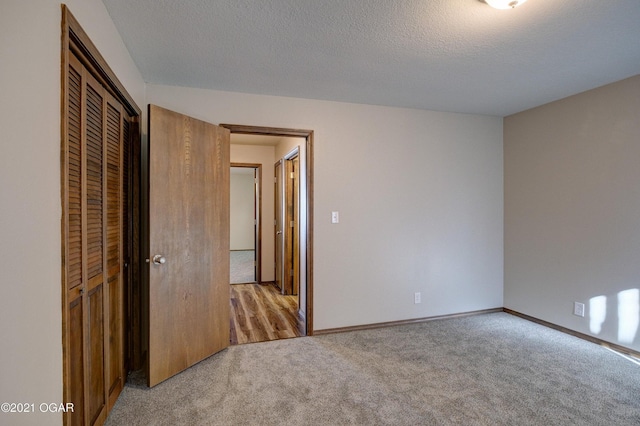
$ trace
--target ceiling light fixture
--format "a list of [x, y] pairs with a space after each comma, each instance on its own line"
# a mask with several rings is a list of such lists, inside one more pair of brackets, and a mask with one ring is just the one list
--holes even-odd
[[524, 3], [527, 0], [483, 0], [489, 5], [497, 9], [505, 9], [514, 8]]

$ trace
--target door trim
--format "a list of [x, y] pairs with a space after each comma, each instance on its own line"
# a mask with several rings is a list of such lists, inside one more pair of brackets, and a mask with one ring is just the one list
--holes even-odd
[[298, 137], [305, 138], [306, 142], [306, 151], [305, 155], [306, 165], [305, 175], [306, 179], [306, 196], [305, 201], [307, 205], [306, 218], [307, 222], [306, 237], [306, 336], [313, 336], [313, 271], [313, 228], [314, 210], [313, 206], [314, 194], [313, 167], [314, 153], [313, 149], [314, 141], [314, 130], [282, 128], [231, 124], [220, 124], [220, 126], [229, 129], [231, 133], [260, 135], [269, 136], [279, 136]]
[[254, 192], [254, 196], [256, 205], [256, 209], [255, 218], [257, 222], [256, 233], [254, 237], [256, 254], [255, 252], [256, 261], [255, 272], [255, 279], [258, 284], [262, 284], [262, 205], [262, 164], [256, 163], [237, 163], [231, 162], [229, 167], [253, 168], [256, 172], [257, 186]]

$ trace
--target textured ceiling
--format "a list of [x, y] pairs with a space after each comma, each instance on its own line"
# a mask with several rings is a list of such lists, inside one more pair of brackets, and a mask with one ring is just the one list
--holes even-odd
[[640, 73], [640, 0], [530, 0], [514, 10], [496, 10], [477, 0], [102, 0], [146, 82], [151, 83], [241, 92], [503, 116], [514, 113]]

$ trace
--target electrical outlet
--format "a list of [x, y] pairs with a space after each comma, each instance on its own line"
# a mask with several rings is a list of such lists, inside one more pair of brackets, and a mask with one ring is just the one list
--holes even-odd
[[583, 303], [578, 302], [574, 302], [574, 315], [582, 317], [586, 316], [585, 315], [585, 304]]
[[331, 222], [332, 224], [336, 224], [339, 223], [339, 212], [337, 211], [332, 211], [331, 218]]
[[416, 304], [420, 304], [421, 302], [421, 294], [420, 292], [416, 292], [415, 294], [414, 292], [414, 303]]

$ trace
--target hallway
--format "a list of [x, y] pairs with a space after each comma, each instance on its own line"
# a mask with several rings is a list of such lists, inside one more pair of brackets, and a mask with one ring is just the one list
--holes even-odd
[[304, 321], [298, 316], [298, 296], [283, 296], [272, 283], [261, 284], [243, 284], [231, 285], [230, 345], [234, 345], [282, 339], [304, 336]]

